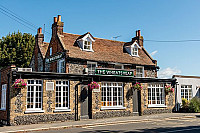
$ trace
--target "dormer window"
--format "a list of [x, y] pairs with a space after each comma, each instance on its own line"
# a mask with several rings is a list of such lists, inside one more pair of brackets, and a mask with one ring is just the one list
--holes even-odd
[[89, 41], [84, 41], [83, 51], [84, 50], [91, 50], [92, 46], [90, 45], [93, 44]]
[[132, 56], [138, 56], [138, 48], [135, 44], [134, 47], [132, 49]]
[[95, 43], [95, 40], [89, 32], [87, 33], [81, 38], [77, 40], [79, 46], [83, 51], [94, 52], [92, 47], [94, 47], [92, 45], [94, 41]]
[[137, 42], [132, 42], [134, 43], [129, 43], [124, 45], [124, 47], [127, 52], [128, 53], [132, 56], [137, 57], [139, 57], [139, 49], [141, 48]]

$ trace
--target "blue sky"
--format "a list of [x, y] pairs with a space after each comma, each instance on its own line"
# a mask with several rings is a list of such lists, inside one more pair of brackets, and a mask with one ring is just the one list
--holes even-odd
[[[51, 34], [51, 25], [53, 21], [53, 17], [60, 14], [64, 23], [64, 32], [79, 34], [83, 34], [89, 31], [93, 36], [102, 38], [111, 39], [115, 36], [122, 36], [116, 39], [122, 41], [130, 41], [135, 35], [136, 30], [140, 29], [145, 40], [185, 40], [200, 39], [200, 0], [139, 0], [141, 1], [135, 0], [61, 0], [57, 1], [51, 0], [30, 0], [32, 1], [24, 0], [1, 0], [0, 4], [37, 26], [42, 28], [45, 23], [45, 30]], [[199, 66], [200, 66], [199, 56], [200, 42], [162, 43], [158, 42], [144, 41], [144, 46], [149, 53], [152, 53], [153, 58], [157, 60], [160, 67], [160, 77], [169, 77], [173, 74], [177, 73], [185, 75], [195, 75], [200, 76]], [[37, 29], [31, 30], [8, 17], [0, 12], [0, 37], [5, 36], [10, 32], [11, 33], [15, 31], [30, 33], [35, 35]], [[50, 34], [45, 33], [45, 41], [49, 42], [50, 38]]]

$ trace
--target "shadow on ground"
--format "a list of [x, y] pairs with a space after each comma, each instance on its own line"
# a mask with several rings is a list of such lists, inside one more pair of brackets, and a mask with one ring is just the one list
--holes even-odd
[[200, 126], [188, 126], [186, 127], [177, 127], [173, 128], [167, 127], [162, 128], [146, 129], [134, 129], [132, 132], [129, 128], [129, 131], [119, 130], [95, 130], [95, 129], [92, 131], [83, 131], [78, 133], [174, 133], [172, 132], [177, 133], [175, 132], [182, 133], [200, 133]]
[[196, 115], [197, 118], [200, 118], [200, 115]]

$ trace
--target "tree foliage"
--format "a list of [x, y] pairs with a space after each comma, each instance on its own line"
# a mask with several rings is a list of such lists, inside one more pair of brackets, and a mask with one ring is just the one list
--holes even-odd
[[11, 65], [12, 64], [16, 65], [18, 67], [28, 67], [30, 63], [33, 52], [34, 47], [35, 43], [35, 39], [33, 35], [26, 33], [22, 34], [22, 33], [18, 31], [17, 33], [8, 34], [6, 37], [2, 37], [2, 39], [0, 39], [0, 68]]

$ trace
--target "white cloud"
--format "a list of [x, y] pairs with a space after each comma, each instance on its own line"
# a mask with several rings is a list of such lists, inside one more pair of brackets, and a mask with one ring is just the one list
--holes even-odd
[[161, 78], [172, 78], [172, 76], [176, 74], [180, 74], [181, 72], [182, 71], [176, 68], [171, 68], [169, 67], [165, 69], [160, 69], [162, 70], [158, 71], [158, 77]]
[[156, 50], [151, 53], [150, 54], [151, 56], [155, 55], [158, 51]]

